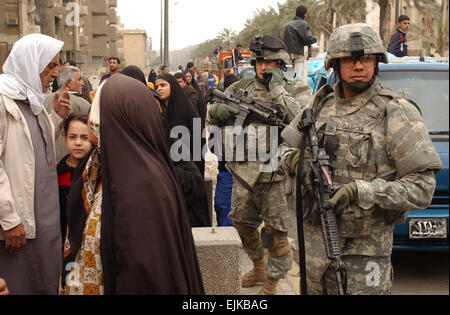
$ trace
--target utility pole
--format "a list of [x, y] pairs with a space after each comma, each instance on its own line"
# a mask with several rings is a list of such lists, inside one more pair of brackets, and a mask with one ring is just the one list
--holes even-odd
[[161, 0], [161, 22], [160, 39], [160, 60], [161, 66], [164, 62], [163, 55], [163, 40], [164, 22], [164, 13], [163, 15], [164, 9], [164, 0]]
[[169, 0], [164, 0], [165, 3], [164, 8], [164, 57], [164, 65], [168, 66], [169, 67], [169, 21]]

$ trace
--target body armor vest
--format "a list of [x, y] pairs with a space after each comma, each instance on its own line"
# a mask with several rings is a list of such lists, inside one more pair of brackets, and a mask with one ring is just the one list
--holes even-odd
[[[356, 180], [361, 180], [370, 182], [378, 178], [388, 181], [396, 180], [397, 174], [396, 167], [388, 152], [386, 140], [386, 104], [398, 95], [389, 90], [382, 88], [364, 104], [348, 106], [346, 114], [339, 114], [336, 106], [335, 99], [329, 95], [319, 102], [319, 112], [316, 125], [321, 146], [326, 148], [326, 143], [332, 138], [336, 138], [338, 144], [332, 158], [333, 179], [336, 191], [344, 185]], [[387, 215], [393, 218], [386, 218], [390, 221], [403, 221], [407, 212], [385, 211], [376, 206], [370, 209], [362, 209], [355, 203], [348, 207], [338, 219], [339, 231], [342, 237], [352, 238], [369, 235], [374, 222], [385, 220]]]

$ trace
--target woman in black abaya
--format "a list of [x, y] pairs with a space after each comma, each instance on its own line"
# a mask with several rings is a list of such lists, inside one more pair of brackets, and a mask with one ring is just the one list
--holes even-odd
[[[202, 149], [207, 141], [202, 136], [203, 127], [199, 134], [194, 133], [194, 119], [199, 119], [199, 116], [183, 92], [177, 80], [171, 74], [163, 74], [158, 76], [156, 83], [156, 90], [160, 96], [162, 102], [163, 114], [163, 119], [170, 132], [173, 128], [182, 126], [188, 128], [190, 135], [189, 143], [185, 144], [190, 147], [190, 161], [183, 161], [175, 162], [176, 171], [188, 209], [193, 227], [206, 227], [211, 226], [211, 215], [208, 206], [206, 190], [203, 177], [205, 165], [203, 154], [201, 154], [201, 161], [191, 162], [194, 156], [193, 151], [194, 147], [195, 137], [200, 137], [195, 139], [201, 144]], [[172, 139], [170, 144], [174, 145], [178, 139]]]
[[[98, 95], [100, 108], [96, 111], [94, 103], [89, 126], [98, 142], [98, 150], [94, 150], [91, 154], [96, 154], [99, 163], [90, 175], [91, 179], [97, 178], [96, 182], [101, 181], [102, 191], [101, 216], [100, 252], [105, 294], [182, 295], [193, 295], [204, 294], [204, 290], [188, 215], [167, 144], [166, 128], [161, 120], [161, 116], [154, 98], [149, 89], [133, 79], [120, 74], [110, 78], [104, 85]], [[81, 163], [74, 175], [74, 182], [69, 201], [69, 239], [72, 251], [78, 252], [87, 226], [86, 201], [90, 194], [85, 194], [86, 181]], [[96, 112], [101, 120], [93, 118]], [[89, 164], [88, 160], [84, 160], [84, 165]]]

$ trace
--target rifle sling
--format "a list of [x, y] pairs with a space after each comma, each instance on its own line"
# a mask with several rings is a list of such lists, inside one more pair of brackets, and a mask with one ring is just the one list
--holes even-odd
[[227, 165], [226, 166], [227, 170], [231, 173], [233, 177], [237, 179], [240, 184], [249, 192], [256, 197], [261, 197], [268, 193], [271, 189], [273, 185], [276, 173], [277, 172], [272, 172], [270, 180], [268, 184], [262, 192], [256, 192], [246, 181]]
[[306, 147], [306, 134], [304, 131], [302, 134], [302, 144], [300, 150], [300, 154], [299, 161], [297, 166], [296, 185], [296, 204], [297, 226], [299, 259], [300, 275], [300, 295], [308, 295], [307, 283], [306, 262], [306, 254], [304, 233], [303, 220], [304, 212], [303, 214], [302, 193], [302, 188], [301, 169], [303, 164]]

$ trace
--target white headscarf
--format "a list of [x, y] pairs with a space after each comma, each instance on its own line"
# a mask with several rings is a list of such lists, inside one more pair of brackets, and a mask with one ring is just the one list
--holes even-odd
[[96, 146], [100, 148], [100, 107], [101, 93], [102, 89], [106, 82], [105, 80], [98, 88], [97, 90], [90, 109], [89, 119], [88, 123], [89, 127], [95, 136], [98, 140], [98, 145]]
[[3, 67], [4, 74], [0, 75], [0, 93], [16, 100], [29, 100], [33, 114], [38, 115], [42, 112], [45, 95], [42, 89], [42, 85], [40, 75], [46, 68], [52, 60], [62, 49], [64, 42], [60, 41], [48, 36], [40, 34], [32, 34], [24, 37], [15, 43], [12, 50]]

